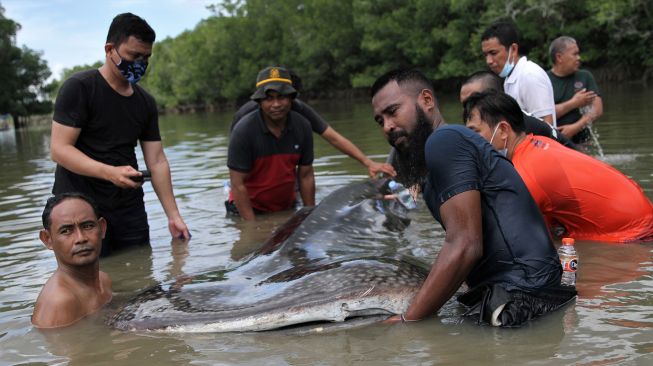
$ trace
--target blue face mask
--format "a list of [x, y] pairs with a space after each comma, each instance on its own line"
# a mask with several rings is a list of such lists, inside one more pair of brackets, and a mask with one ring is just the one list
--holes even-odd
[[130, 84], [134, 84], [138, 82], [142, 77], [145, 74], [148, 64], [147, 60], [141, 60], [127, 61], [120, 55], [116, 48], [116, 52], [120, 58], [120, 62], [116, 64], [117, 68], [125, 78]]
[[498, 76], [502, 78], [504, 78], [508, 76], [512, 71], [514, 69], [515, 63], [510, 61], [512, 48], [509, 48], [509, 53], [505, 64], [502, 70], [499, 74]]
[[[497, 149], [497, 150], [502, 156], [507, 157], [507, 151], [508, 153], [507, 144], [507, 139], [505, 142], [505, 145], [503, 149]], [[497, 124], [490, 140], [490, 144], [492, 144], [492, 142], [498, 130], [500, 124]]]

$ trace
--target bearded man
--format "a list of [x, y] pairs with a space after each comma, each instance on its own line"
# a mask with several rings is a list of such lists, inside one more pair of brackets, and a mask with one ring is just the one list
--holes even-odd
[[389, 322], [419, 320], [436, 312], [451, 298], [465, 281], [470, 290], [457, 299], [470, 308], [469, 314], [478, 314], [481, 320], [496, 326], [518, 326], [529, 320], [561, 307], [576, 295], [575, 287], [566, 288], [560, 285], [562, 268], [545, 223], [528, 190], [509, 160], [478, 135], [462, 126], [447, 126], [438, 109], [433, 89], [428, 79], [417, 70], [395, 70], [385, 74], [376, 81], [371, 90], [374, 118], [381, 127], [387, 140], [397, 151], [397, 158], [406, 169], [399, 171], [411, 174], [406, 180], [417, 183], [432, 215], [445, 229], [446, 237], [429, 275], [404, 314], [390, 318]]

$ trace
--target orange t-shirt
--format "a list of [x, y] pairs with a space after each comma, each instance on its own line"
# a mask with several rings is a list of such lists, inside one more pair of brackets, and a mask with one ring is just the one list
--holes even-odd
[[577, 151], [567, 148], [547, 137], [528, 135], [515, 149], [512, 159], [513, 163], [548, 223], [553, 224], [558, 223], [565, 227], [568, 235], [578, 240], [587, 240], [617, 242], [624, 242], [653, 239], [653, 206], [636, 183], [614, 168], [605, 163]]

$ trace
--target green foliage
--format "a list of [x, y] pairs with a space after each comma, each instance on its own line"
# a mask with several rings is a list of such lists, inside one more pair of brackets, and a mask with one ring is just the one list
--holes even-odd
[[51, 111], [51, 104], [47, 99], [50, 89], [45, 83], [46, 79], [50, 76], [50, 72], [45, 61], [41, 57], [40, 53], [25, 47], [21, 48], [15, 46], [15, 35], [20, 28], [19, 24], [4, 16], [4, 8], [0, 7], [0, 114], [7, 113], [11, 114], [15, 120], [22, 116], [45, 113]]
[[202, 21], [193, 29], [173, 38], [168, 38], [155, 44], [148, 74], [143, 83], [163, 107], [208, 105], [245, 99], [252, 93], [257, 72], [268, 65], [283, 65], [296, 71], [303, 79], [304, 92], [315, 95], [328, 95], [335, 91], [369, 87], [378, 76], [392, 68], [401, 67], [417, 67], [435, 80], [456, 80], [485, 67], [480, 47], [480, 36], [487, 26], [500, 19], [510, 19], [519, 27], [521, 35], [520, 50], [545, 68], [550, 66], [548, 51], [549, 43], [559, 35], [570, 35], [578, 40], [587, 67], [608, 69], [617, 65], [633, 75], [648, 75], [653, 69], [653, 49], [650, 38], [653, 32], [652, 2], [648, 0], [415, 0], [226, 0], [208, 7], [214, 15]]

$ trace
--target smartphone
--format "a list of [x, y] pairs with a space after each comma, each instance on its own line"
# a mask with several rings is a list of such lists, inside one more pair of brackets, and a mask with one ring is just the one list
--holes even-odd
[[140, 182], [149, 181], [151, 180], [151, 174], [149, 170], [140, 170], [139, 172], [143, 173], [142, 174], [141, 176], [131, 176], [130, 179], [136, 182]]

